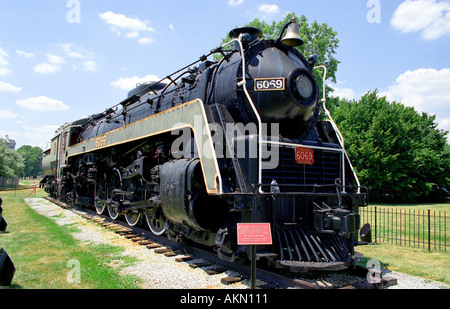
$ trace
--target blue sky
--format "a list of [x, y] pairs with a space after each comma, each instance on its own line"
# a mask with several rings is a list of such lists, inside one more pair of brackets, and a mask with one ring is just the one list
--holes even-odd
[[338, 32], [340, 42], [336, 57], [341, 62], [337, 74], [337, 83], [331, 85], [339, 96], [357, 99], [367, 91], [377, 89], [389, 98], [437, 116], [440, 128], [450, 131], [450, 2], [439, 0], [286, 0], [282, 1], [268, 0], [133, 0], [127, 1], [109, 0], [0, 0], [0, 138], [6, 135], [17, 141], [17, 148], [23, 145], [44, 147], [60, 125], [102, 111], [122, 101], [136, 83], [163, 77], [194, 61], [220, 44], [222, 38], [232, 29], [258, 18], [269, 22], [282, 20], [287, 12], [294, 12], [299, 16], [303, 14], [312, 22], [326, 23]]

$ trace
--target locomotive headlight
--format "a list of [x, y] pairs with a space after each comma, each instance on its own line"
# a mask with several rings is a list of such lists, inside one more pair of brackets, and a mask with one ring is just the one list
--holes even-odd
[[308, 71], [301, 69], [299, 69], [292, 72], [289, 77], [290, 83], [290, 88], [293, 98], [299, 106], [304, 107], [309, 107], [315, 103], [317, 92], [317, 85], [312, 75]]
[[312, 80], [307, 76], [302, 74], [297, 79], [296, 84], [299, 95], [304, 99], [308, 99], [312, 96], [314, 92], [314, 88]]

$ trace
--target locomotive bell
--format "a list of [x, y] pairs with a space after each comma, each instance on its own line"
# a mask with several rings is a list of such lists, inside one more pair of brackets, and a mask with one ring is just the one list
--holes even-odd
[[282, 38], [281, 43], [285, 45], [293, 47], [300, 46], [304, 44], [304, 42], [300, 35], [300, 31], [299, 26], [295, 20], [293, 20], [288, 26], [286, 31], [286, 35]]

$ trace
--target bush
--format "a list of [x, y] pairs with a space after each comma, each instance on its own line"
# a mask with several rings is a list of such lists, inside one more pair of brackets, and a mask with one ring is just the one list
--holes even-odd
[[435, 120], [436, 116], [430, 116], [426, 113], [419, 114], [414, 108], [405, 106], [397, 102], [390, 102], [384, 97], [380, 97], [376, 91], [366, 93], [359, 101], [342, 100], [335, 102], [336, 106], [332, 109], [333, 117], [345, 138], [347, 150], [362, 184], [369, 187], [371, 200], [379, 202], [399, 203], [424, 201], [433, 202], [440, 202], [443, 197], [441, 188], [448, 188], [450, 183], [450, 152], [446, 140], [448, 132], [438, 129]]

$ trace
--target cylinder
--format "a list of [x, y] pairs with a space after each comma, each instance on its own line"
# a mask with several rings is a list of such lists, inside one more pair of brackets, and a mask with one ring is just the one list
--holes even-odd
[[199, 159], [182, 159], [169, 162], [163, 165], [160, 172], [160, 195], [163, 211], [166, 218], [175, 223], [189, 226], [197, 230], [206, 231], [215, 231], [220, 227], [228, 206], [224, 200], [216, 196], [211, 196], [207, 194], [204, 182], [203, 173]]

